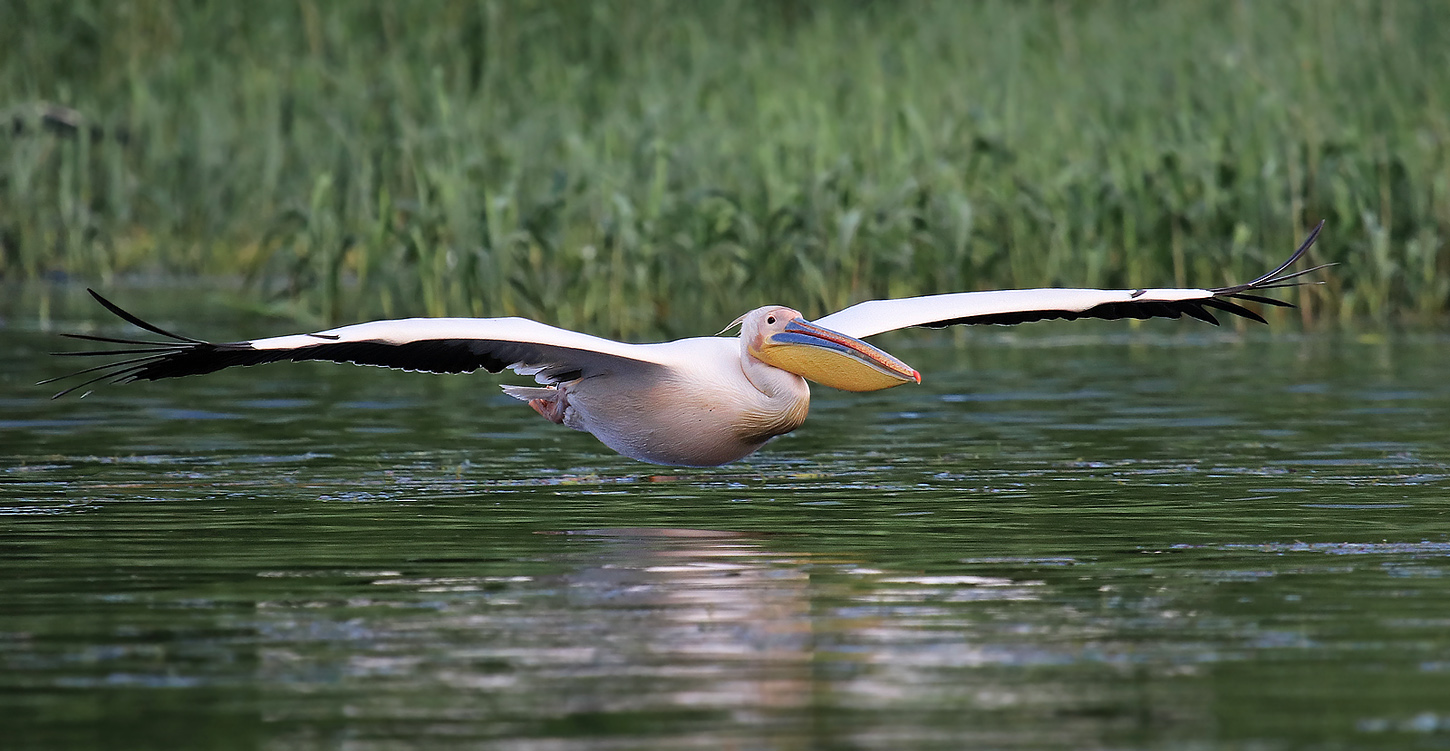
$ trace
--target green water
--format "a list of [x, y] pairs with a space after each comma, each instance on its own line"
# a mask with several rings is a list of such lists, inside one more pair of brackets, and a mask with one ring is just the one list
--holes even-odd
[[[167, 383], [129, 385], [55, 402], [32, 382], [64, 371], [52, 333], [104, 318], [70, 291], [37, 320], [33, 293], [14, 296], [0, 332], [0, 679], [5, 748], [846, 748], [1385, 749], [1450, 748], [1450, 335], [1224, 331], [1189, 321], [974, 329], [963, 341], [912, 333], [882, 342], [924, 373], [925, 384], [858, 396], [818, 390], [807, 426], [735, 466], [687, 472], [634, 463], [498, 394], [495, 376], [440, 377], [322, 364], [268, 366]], [[287, 331], [214, 300], [137, 289], [117, 296], [137, 311], [168, 310], [157, 322], [218, 339]]]

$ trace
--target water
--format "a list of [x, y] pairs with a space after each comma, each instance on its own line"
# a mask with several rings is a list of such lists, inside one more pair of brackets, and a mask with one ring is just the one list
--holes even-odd
[[[0, 334], [0, 562], [0, 704], [9, 748], [966, 748], [1400, 749], [1450, 747], [1450, 399], [1444, 334], [1238, 333], [1182, 321], [976, 329], [963, 341], [912, 333], [882, 342], [924, 373], [925, 384], [862, 396], [818, 391], [807, 426], [735, 466], [683, 471], [634, 463], [496, 393], [497, 377], [438, 377], [323, 364], [268, 366], [167, 383], [129, 385], [52, 403], [32, 381], [64, 371], [46, 326], [67, 329], [102, 316], [70, 292], [53, 299], [43, 326], [33, 293], [16, 297]], [[220, 303], [135, 290], [118, 297], [139, 311], [183, 310], [157, 322], [221, 339], [288, 330]]]

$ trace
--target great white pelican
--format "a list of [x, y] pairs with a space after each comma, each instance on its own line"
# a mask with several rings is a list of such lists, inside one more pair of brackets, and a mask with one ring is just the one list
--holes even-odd
[[641, 461], [670, 465], [714, 467], [751, 454], [772, 438], [796, 430], [806, 419], [810, 399], [807, 380], [847, 391], [872, 391], [920, 381], [920, 374], [904, 362], [861, 339], [887, 331], [911, 327], [943, 327], [961, 324], [1011, 324], [1045, 319], [1191, 317], [1218, 324], [1210, 309], [1264, 322], [1262, 317], [1235, 300], [1287, 307], [1292, 304], [1256, 293], [1299, 284], [1295, 279], [1316, 269], [1286, 272], [1310, 248], [1323, 225], [1321, 221], [1287, 262], [1248, 283], [1209, 289], [1150, 289], [1112, 290], [1057, 288], [969, 292], [863, 302], [811, 322], [789, 306], [762, 306], [738, 318], [739, 337], [711, 336], [648, 344], [621, 343], [520, 318], [417, 318], [368, 322], [315, 332], [217, 344], [174, 334], [141, 320], [90, 290], [93, 297], [113, 315], [169, 341], [151, 341], [66, 333], [71, 338], [124, 345], [120, 350], [58, 352], [65, 356], [132, 355], [42, 383], [94, 372], [99, 374], [54, 396], [59, 397], [99, 381], [119, 383], [203, 374], [226, 368], [282, 361], [323, 360], [437, 373], [509, 370], [535, 379], [537, 386], [503, 385], [505, 393], [526, 402], [548, 420], [591, 434], [616, 452]]

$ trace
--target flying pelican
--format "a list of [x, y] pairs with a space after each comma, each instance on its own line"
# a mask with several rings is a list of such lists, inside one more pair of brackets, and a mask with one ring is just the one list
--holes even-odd
[[1286, 263], [1249, 283], [1210, 289], [1157, 289], [1111, 290], [1058, 288], [970, 292], [862, 302], [812, 322], [787, 306], [765, 306], [748, 312], [731, 324], [741, 326], [738, 338], [712, 336], [649, 344], [622, 343], [519, 318], [418, 318], [367, 322], [316, 332], [217, 344], [171, 333], [138, 318], [88, 289], [97, 302], [121, 319], [170, 341], [150, 341], [66, 333], [70, 338], [125, 345], [129, 348], [55, 353], [68, 356], [133, 355], [41, 383], [99, 371], [93, 378], [56, 394], [54, 399], [98, 381], [119, 383], [203, 374], [226, 368], [282, 361], [324, 360], [438, 373], [509, 370], [535, 379], [539, 386], [503, 385], [503, 390], [555, 423], [592, 434], [613, 451], [641, 461], [678, 466], [716, 466], [751, 455], [773, 437], [794, 431], [806, 420], [809, 402], [808, 380], [846, 391], [879, 390], [922, 380], [916, 369], [861, 339], [890, 330], [968, 324], [1011, 324], [1045, 319], [1191, 317], [1218, 324], [1209, 308], [1265, 323], [1260, 315], [1233, 300], [1288, 307], [1292, 304], [1255, 293], [1300, 284], [1294, 280], [1318, 268], [1285, 273], [1311, 247], [1324, 223], [1320, 222]]

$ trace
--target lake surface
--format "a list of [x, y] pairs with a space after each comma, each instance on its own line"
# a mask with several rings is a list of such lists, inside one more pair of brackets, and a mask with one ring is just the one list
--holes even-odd
[[[0, 449], [0, 708], [7, 748], [600, 748], [1447, 749], [1450, 738], [1450, 335], [1300, 333], [1291, 325], [1225, 331], [1191, 321], [1047, 324], [970, 330], [962, 338], [914, 332], [880, 341], [924, 373], [924, 384], [858, 396], [817, 388], [809, 422], [745, 461], [715, 470], [677, 470], [634, 463], [500, 395], [497, 376], [432, 376], [326, 364], [272, 365], [177, 381], [108, 388], [54, 402], [35, 382], [76, 364], [43, 353], [85, 345], [56, 339], [58, 329], [134, 335], [76, 292], [0, 289]], [[123, 306], [199, 337], [234, 340], [296, 328], [237, 310], [226, 299], [135, 288], [114, 295]]]

